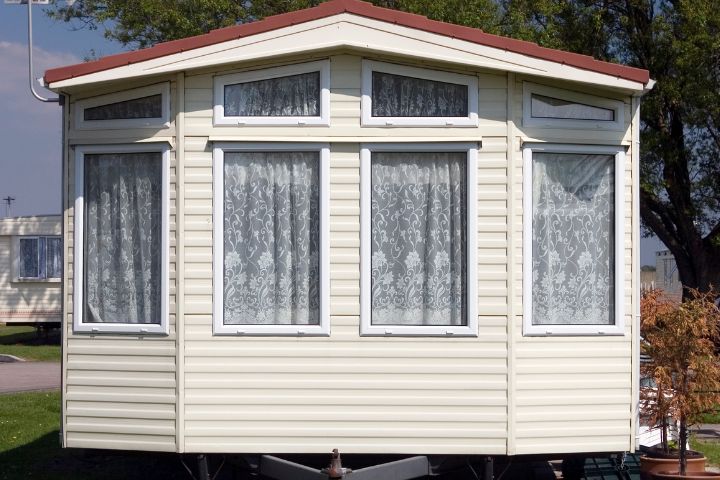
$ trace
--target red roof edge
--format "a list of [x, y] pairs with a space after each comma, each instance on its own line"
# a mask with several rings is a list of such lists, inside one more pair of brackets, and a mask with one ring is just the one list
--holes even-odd
[[46, 70], [44, 78], [47, 85], [52, 83], [207, 46], [270, 31], [343, 13], [349, 13], [424, 31], [438, 34], [533, 57], [645, 84], [649, 82], [649, 74], [647, 70], [596, 60], [589, 56], [541, 47], [533, 43], [485, 33], [478, 29], [431, 20], [423, 16], [375, 6], [369, 3], [358, 0], [332, 0], [311, 8], [268, 17], [260, 21], [218, 29], [202, 35], [166, 42], [144, 49], [107, 56], [95, 61]]

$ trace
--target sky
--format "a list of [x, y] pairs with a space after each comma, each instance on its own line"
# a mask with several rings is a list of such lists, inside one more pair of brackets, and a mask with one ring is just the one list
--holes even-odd
[[[27, 6], [0, 4], [0, 113], [0, 174], [0, 198], [10, 196], [16, 199], [12, 206], [11, 215], [61, 214], [61, 110], [57, 103], [44, 103], [34, 99], [28, 87]], [[44, 6], [33, 6], [34, 73], [36, 78], [41, 77], [46, 68], [77, 63], [92, 55], [101, 56], [117, 53], [124, 50], [120, 44], [105, 39], [102, 30], [75, 29], [72, 25], [51, 20], [44, 12]], [[657, 238], [648, 238], [641, 241], [641, 265], [655, 264], [655, 252], [664, 248]], [[36, 87], [44, 97], [55, 97], [54, 93]], [[5, 204], [0, 200], [0, 217], [5, 216]]]

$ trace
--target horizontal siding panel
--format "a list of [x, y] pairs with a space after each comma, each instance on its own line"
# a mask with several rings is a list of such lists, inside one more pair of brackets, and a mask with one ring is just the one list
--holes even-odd
[[100, 355], [88, 355], [68, 354], [67, 370], [92, 370], [152, 372], [171, 372], [175, 370], [175, 357], [151, 356], [122, 356]]
[[505, 439], [489, 439], [483, 438], [461, 439], [427, 438], [394, 438], [390, 437], [356, 438], [347, 435], [342, 438], [325, 439], [304, 438], [301, 446], [295, 437], [261, 437], [239, 438], [187, 437], [186, 444], [187, 451], [198, 451], [210, 453], [221, 453], [231, 451], [245, 452], [272, 453], [280, 451], [292, 453], [315, 453], [326, 454], [329, 449], [337, 448], [341, 451], [351, 451], [356, 453], [377, 454], [462, 454], [470, 455], [481, 454], [505, 454]]
[[89, 386], [148, 387], [171, 388], [176, 388], [175, 372], [141, 372], [113, 372], [105, 370], [98, 370], [96, 371], [84, 370], [79, 371], [74, 370], [67, 372], [66, 385]]
[[153, 435], [170, 436], [174, 438], [175, 432], [175, 420], [139, 419], [117, 418], [77, 417], [68, 415], [66, 422], [66, 426], [69, 432], [77, 433], [82, 432], [87, 433], [116, 434], [139, 435]]
[[66, 401], [102, 402], [105, 401], [111, 402], [146, 403], [175, 403], [175, 390], [171, 389], [138, 387], [101, 387], [79, 386], [68, 385], [66, 388]]
[[450, 390], [431, 392], [424, 390], [386, 390], [382, 392], [372, 393], [362, 390], [323, 390], [317, 391], [313, 389], [285, 391], [281, 389], [248, 389], [236, 391], [212, 389], [192, 389], [188, 388], [186, 392], [186, 405], [203, 404], [208, 405], [229, 403], [227, 402], [274, 405], [367, 405], [382, 405], [402, 407], [407, 405], [416, 406], [452, 406], [462, 403], [473, 404], [479, 407], [484, 405], [495, 406], [502, 406], [506, 404], [506, 392], [488, 392], [478, 396], [476, 391]]
[[134, 403], [102, 402], [74, 401], [69, 403], [66, 409], [67, 416], [84, 417], [120, 418], [125, 419], [161, 419], [170, 420], [175, 419], [175, 404], [142, 404]]
[[237, 432], [242, 431], [245, 437], [256, 437], [275, 436], [303, 438], [312, 437], [342, 438], [349, 436], [356, 438], [377, 438], [379, 431], [385, 430], [382, 438], [393, 437], [399, 438], [424, 437], [436, 439], [449, 438], [461, 439], [466, 438], [489, 438], [502, 439], [506, 437], [504, 425], [495, 428], [481, 427], [475, 425], [468, 427], [460, 427], [454, 422], [433, 423], [426, 427], [409, 427], [402, 423], [345, 422], [341, 425], [322, 422], [295, 426], [294, 422], [276, 422], [272, 421], [254, 422], [218, 422], [204, 421], [201, 426], [189, 425], [186, 429], [186, 435], [194, 436], [222, 437], [226, 436], [231, 437], [237, 436]]
[[76, 448], [132, 450], [175, 452], [175, 436], [139, 435], [117, 434], [106, 434], [94, 432], [74, 432], [67, 432], [66, 443], [68, 447]]
[[481, 413], [473, 405], [465, 405], [450, 409], [429, 409], [422, 406], [406, 407], [400, 410], [380, 405], [379, 406], [369, 405], [360, 407], [327, 405], [319, 406], [306, 405], [300, 408], [289, 405], [282, 408], [273, 408], [263, 405], [252, 405], [244, 404], [240, 406], [222, 406], [188, 405], [185, 412], [188, 421], [255, 421], [259, 418], [272, 418], [276, 421], [309, 422], [337, 422], [341, 423], [354, 419], [363, 419], [373, 422], [426, 422], [430, 423], [443, 422], [456, 422], [469, 424], [476, 422], [495, 424], [507, 422], [505, 407], [485, 407]]
[[[203, 344], [191, 343], [186, 345], [186, 357], [194, 357], [192, 361], [208, 358], [223, 357], [228, 359], [243, 358], [247, 359], [268, 357], [272, 359], [295, 358], [309, 358], [316, 357], [328, 359], [345, 358], [391, 359], [400, 358], [426, 358], [463, 359], [470, 361], [477, 358], [492, 359], [505, 359], [507, 355], [506, 349], [497, 346], [478, 348], [478, 342], [469, 342], [454, 338], [439, 342], [396, 342], [389, 338], [379, 341], [361, 339], [354, 345], [341, 344], [337, 345], [327, 341], [303, 342], [302, 347], [299, 342], [294, 342], [295, 348], [291, 349], [280, 343], [256, 343], [252, 338], [242, 343], [242, 348], [235, 344], [211, 342]], [[191, 360], [187, 358], [187, 365], [191, 365]]]

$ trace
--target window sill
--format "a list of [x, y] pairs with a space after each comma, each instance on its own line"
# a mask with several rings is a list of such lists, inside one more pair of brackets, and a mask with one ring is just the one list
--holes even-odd
[[60, 278], [14, 278], [10, 283], [61, 283], [62, 279]]

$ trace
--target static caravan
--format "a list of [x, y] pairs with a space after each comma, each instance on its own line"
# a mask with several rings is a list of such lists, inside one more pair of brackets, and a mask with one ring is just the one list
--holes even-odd
[[62, 443], [67, 447], [261, 455], [325, 454], [336, 447], [343, 454], [495, 456], [629, 451], [635, 448], [637, 419], [639, 274], [638, 155], [640, 97], [652, 84], [647, 72], [349, 0], [334, 0], [312, 8], [46, 72], [46, 85], [63, 96], [64, 160], [64, 305]]
[[62, 221], [60, 215], [47, 215], [45, 216], [34, 216], [12, 217], [0, 219], [0, 323], [38, 325], [47, 326], [60, 324], [62, 316], [62, 304], [61, 283], [63, 261], [62, 256]]

